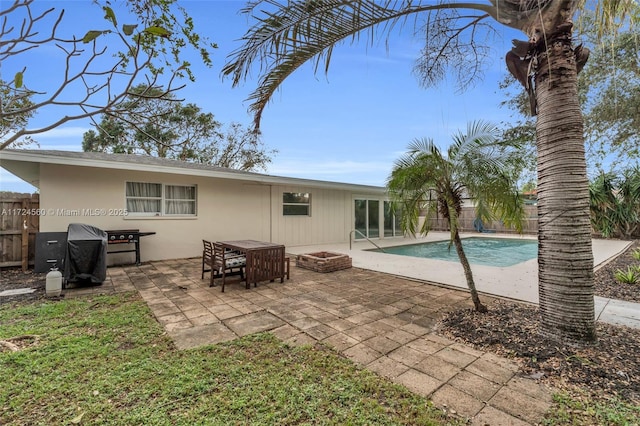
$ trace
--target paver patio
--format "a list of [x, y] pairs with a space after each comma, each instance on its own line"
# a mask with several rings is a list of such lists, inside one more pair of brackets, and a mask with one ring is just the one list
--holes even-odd
[[383, 273], [355, 268], [324, 274], [297, 268], [291, 263], [291, 280], [262, 283], [248, 290], [235, 279], [228, 282], [223, 294], [218, 287], [208, 287], [208, 276], [200, 280], [200, 258], [146, 263], [140, 266], [110, 267], [106, 281], [101, 286], [65, 290], [67, 297], [84, 294], [137, 290], [180, 350], [231, 340], [250, 333], [270, 331], [288, 344], [298, 345], [322, 342], [362, 366], [431, 399], [434, 403], [472, 419], [471, 425], [524, 425], [538, 423], [551, 404], [551, 390], [531, 379], [519, 377], [517, 366], [509, 360], [480, 351], [437, 335], [433, 330], [440, 317], [448, 311], [473, 306], [467, 292], [436, 286]]

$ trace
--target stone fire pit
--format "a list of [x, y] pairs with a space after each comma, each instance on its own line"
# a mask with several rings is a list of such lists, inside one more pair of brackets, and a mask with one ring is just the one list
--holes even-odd
[[352, 260], [348, 255], [337, 253], [324, 251], [298, 255], [296, 259], [296, 266], [299, 267], [323, 273], [331, 272], [339, 270], [351, 268], [352, 266]]

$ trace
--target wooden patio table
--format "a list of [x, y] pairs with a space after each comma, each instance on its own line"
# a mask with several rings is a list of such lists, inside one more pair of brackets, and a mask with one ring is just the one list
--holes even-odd
[[246, 277], [246, 288], [250, 288], [250, 284], [253, 283], [255, 287], [259, 281], [273, 281], [277, 278], [280, 278], [280, 282], [284, 282], [285, 272], [285, 247], [284, 245], [254, 240], [233, 240], [229, 241], [219, 241], [226, 248], [240, 252], [244, 254], [246, 258], [246, 266], [245, 271]]

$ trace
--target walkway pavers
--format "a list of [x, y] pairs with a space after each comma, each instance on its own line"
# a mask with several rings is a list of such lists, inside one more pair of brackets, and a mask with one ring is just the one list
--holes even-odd
[[[535, 380], [519, 377], [517, 365], [509, 360], [436, 335], [434, 329], [439, 319], [448, 311], [473, 306], [467, 292], [432, 285], [383, 273], [354, 268], [325, 274], [299, 269], [291, 264], [291, 279], [281, 283], [262, 283], [248, 290], [236, 280], [228, 282], [223, 294], [218, 286], [210, 288], [208, 276], [200, 279], [200, 259], [179, 259], [134, 266], [108, 268], [108, 279], [102, 286], [85, 289], [65, 290], [69, 294], [83, 294], [100, 292], [137, 290], [180, 350], [227, 341], [252, 333], [268, 331], [289, 344], [296, 345], [323, 343], [362, 366], [432, 400], [436, 405], [470, 419], [473, 425], [522, 425], [539, 423], [552, 403], [550, 390]], [[484, 295], [484, 302], [490, 302], [490, 298]]]

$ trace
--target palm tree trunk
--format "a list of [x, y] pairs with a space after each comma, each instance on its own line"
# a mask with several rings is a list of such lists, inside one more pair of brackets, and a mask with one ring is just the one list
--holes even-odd
[[586, 168], [582, 117], [578, 100], [576, 63], [571, 41], [571, 29], [548, 40], [546, 47], [538, 55], [538, 70], [536, 76], [536, 94], [538, 106], [538, 119], [536, 128], [538, 157], [539, 293], [543, 332], [556, 339], [575, 343], [596, 341], [595, 329], [593, 287], [593, 260], [589, 211], [589, 195]]
[[454, 245], [459, 258], [463, 268], [468, 287], [470, 291], [471, 297], [474, 304], [475, 310], [479, 312], [487, 312], [487, 308], [481, 303], [475, 284], [472, 274], [471, 268], [465, 253], [464, 252], [461, 240], [458, 232], [456, 229], [454, 236]]

